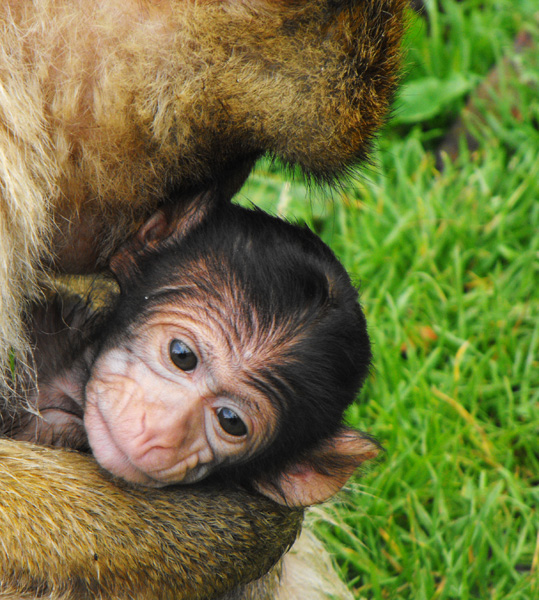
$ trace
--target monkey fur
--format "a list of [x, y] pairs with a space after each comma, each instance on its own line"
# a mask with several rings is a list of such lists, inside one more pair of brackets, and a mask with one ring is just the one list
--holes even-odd
[[[283, 562], [261, 578], [221, 595], [219, 591], [228, 589], [239, 581], [262, 575], [294, 540], [304, 512], [299, 509], [290, 510], [246, 493], [209, 485], [168, 491], [132, 488], [104, 474], [89, 457], [73, 452], [0, 439], [0, 484], [4, 491], [0, 498], [0, 529], [3, 543], [0, 547], [0, 600], [129, 600], [136, 598], [187, 600], [328, 600], [332, 598], [348, 600], [349, 596], [333, 568], [325, 550], [307, 531], [303, 533]], [[228, 552], [215, 556], [216, 537]], [[209, 569], [221, 569], [217, 578], [208, 578]], [[230, 521], [240, 522], [239, 530], [230, 531]], [[46, 522], [36, 518], [36, 513], [49, 515]], [[65, 535], [67, 529], [75, 538]]]
[[[118, 477], [151, 487], [194, 482], [215, 474], [227, 481], [254, 487], [266, 496], [289, 505], [308, 505], [321, 502], [339, 490], [361, 463], [376, 456], [379, 448], [364, 434], [343, 424], [343, 411], [354, 402], [370, 366], [370, 344], [356, 288], [330, 248], [309, 230], [263, 212], [220, 200], [219, 193], [209, 192], [156, 212], [111, 260], [111, 269], [120, 285], [120, 293], [98, 312], [77, 296], [55, 296], [33, 307], [28, 320], [39, 387], [34, 396], [35, 412], [24, 411], [4, 433], [16, 439], [91, 450], [98, 463]], [[178, 345], [180, 355], [171, 352]]]
[[[331, 181], [366, 156], [370, 141], [385, 117], [397, 79], [405, 0], [290, 0], [286, 2], [255, 0], [4, 0], [0, 5], [0, 357], [5, 415], [14, 399], [6, 382], [13, 355], [22, 358], [28, 350], [22, 328], [23, 305], [38, 293], [38, 280], [44, 271], [92, 272], [105, 266], [113, 253], [172, 191], [184, 192], [217, 185], [230, 196], [241, 186], [257, 158], [266, 152], [319, 181]], [[82, 598], [69, 584], [72, 580], [110, 600], [128, 596], [140, 598], [181, 598], [183, 588], [194, 590], [190, 598], [211, 598], [216, 585], [235, 586], [236, 558], [245, 555], [240, 545], [220, 550], [219, 534], [211, 538], [208, 554], [223, 559], [229, 551], [235, 563], [212, 575], [205, 556], [199, 564], [183, 552], [183, 534], [166, 542], [158, 538], [158, 518], [149, 510], [135, 542], [122, 518], [123, 506], [104, 510], [124, 494], [88, 462], [91, 477], [78, 461], [90, 460], [65, 450], [44, 450], [8, 440], [2, 442], [2, 537], [13, 546], [1, 545], [3, 598], [25, 598], [19, 582], [33, 585], [27, 596], [53, 599]], [[86, 498], [104, 512], [95, 526], [118, 550], [110, 559], [116, 579], [78, 559], [86, 549], [71, 506]], [[265, 557], [287, 539], [286, 527], [258, 527], [256, 536], [263, 540], [275, 530], [277, 541], [244, 557], [262, 572], [266, 569]], [[164, 503], [172, 531], [184, 532], [184, 517], [175, 511], [173, 492], [152, 490], [146, 497]], [[141, 537], [147, 537], [153, 562], [148, 572], [138, 572]], [[187, 582], [176, 587], [177, 570], [160, 559], [167, 550], [185, 562], [177, 566]], [[54, 529], [57, 535], [38, 539], [30, 536], [37, 524]], [[53, 456], [61, 475], [44, 477], [51, 467], [48, 457]], [[244, 525], [237, 519], [222, 528], [227, 535]], [[254, 500], [243, 524], [259, 512], [259, 500]], [[53, 486], [68, 482], [70, 486], [58, 499]], [[156, 588], [151, 569], [163, 576]], [[286, 511], [274, 504], [272, 511]]]
[[[0, 484], [4, 491], [0, 498], [0, 527], [3, 542], [0, 546], [0, 600], [130, 600], [137, 598], [167, 600], [328, 600], [335, 597], [349, 600], [321, 544], [304, 532], [280, 565], [260, 579], [222, 595], [220, 591], [229, 588], [242, 579], [251, 579], [264, 573], [296, 537], [303, 513], [300, 509], [291, 510], [247, 493], [207, 485], [165, 491], [133, 488], [104, 474], [89, 457], [73, 452], [0, 439]], [[227, 551], [221, 555], [215, 556], [216, 539]], [[230, 532], [230, 521], [240, 521], [239, 531]], [[221, 569], [217, 578], [208, 578], [209, 569]], [[48, 520], [42, 522], [36, 515], [48, 514]], [[76, 538], [65, 534], [66, 529]]]
[[[302, 511], [279, 507], [272, 502], [243, 492], [202, 485], [165, 491], [130, 487], [103, 474], [90, 457], [78, 453], [36, 446], [23, 442], [0, 440], [0, 529], [2, 536], [0, 547], [0, 598], [45, 598], [52, 600], [111, 598], [118, 600], [137, 598], [192, 600], [215, 598], [230, 586], [259, 576], [269, 569], [294, 540], [302, 518]], [[215, 542], [223, 551], [215, 554]], [[40, 520], [36, 515], [49, 515]]]
[[35, 294], [38, 274], [44, 268], [80, 273], [106, 266], [111, 253], [151, 214], [168, 193], [217, 185], [230, 196], [239, 188], [257, 158], [265, 152], [301, 169], [316, 180], [328, 182], [365, 157], [370, 142], [383, 120], [396, 83], [405, 0], [199, 0], [76, 0], [4, 0], [0, 5], [0, 229], [0, 361], [8, 368], [10, 351], [24, 355], [25, 345], [20, 316], [25, 299]]

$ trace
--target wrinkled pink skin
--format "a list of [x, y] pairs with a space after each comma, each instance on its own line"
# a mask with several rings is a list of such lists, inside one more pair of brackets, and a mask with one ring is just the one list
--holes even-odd
[[[222, 463], [246, 459], [269, 442], [275, 422], [275, 414], [268, 400], [243, 380], [242, 361], [237, 362], [231, 359], [231, 352], [224, 352], [227, 341], [211, 321], [193, 318], [179, 308], [160, 311], [159, 316], [143, 326], [135, 339], [129, 341], [129, 345], [115, 348], [98, 357], [86, 389], [86, 402], [84, 422], [91, 448], [100, 464], [113, 473], [127, 480], [154, 486], [166, 485], [180, 482], [189, 483], [202, 479]], [[197, 367], [189, 372], [182, 371], [170, 360], [169, 345], [172, 339], [181, 339], [198, 357]], [[233, 410], [247, 427], [247, 434], [239, 437], [228, 434], [219, 423], [216, 410], [225, 407]], [[232, 356], [242, 352], [236, 349]]]
[[[191, 483], [205, 477], [218, 466], [226, 462], [246, 459], [269, 442], [276, 421], [275, 414], [268, 400], [255, 389], [242, 381], [241, 361], [230, 359], [230, 351], [224, 352], [227, 341], [211, 321], [191, 317], [177, 307], [161, 310], [155, 318], [141, 327], [136, 337], [98, 356], [93, 365], [87, 382], [79, 380], [88, 371], [80, 367], [81, 361], [93, 362], [90, 350], [72, 367], [41, 386], [36, 403], [42, 414], [43, 419], [34, 419], [14, 437], [55, 445], [82, 448], [87, 442], [98, 462], [111, 473], [128, 481], [156, 487], [178, 483]], [[182, 371], [172, 361], [169, 354], [169, 346], [172, 339], [181, 339], [198, 357], [196, 368], [189, 372]], [[247, 434], [240, 436], [229, 435], [220, 425], [216, 410], [227, 407], [240, 417], [247, 429]], [[231, 354], [237, 357], [240, 350]]]

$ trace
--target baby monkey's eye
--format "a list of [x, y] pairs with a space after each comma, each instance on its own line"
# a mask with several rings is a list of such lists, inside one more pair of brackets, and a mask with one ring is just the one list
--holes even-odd
[[197, 365], [198, 361], [197, 357], [191, 349], [182, 341], [174, 338], [170, 343], [169, 348], [169, 354], [174, 365], [183, 371], [193, 371]]
[[247, 434], [247, 428], [246, 426], [237, 414], [228, 408], [224, 407], [225, 408], [220, 408], [216, 411], [219, 422], [223, 430], [230, 435], [238, 437], [243, 436]]

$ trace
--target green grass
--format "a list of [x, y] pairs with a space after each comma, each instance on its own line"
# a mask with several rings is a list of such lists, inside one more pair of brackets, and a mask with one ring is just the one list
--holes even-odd
[[[408, 63], [394, 122], [384, 130], [373, 156], [373, 163], [328, 202], [327, 194], [308, 189], [299, 181], [290, 181], [273, 166], [263, 163], [242, 194], [267, 209], [305, 220], [331, 245], [360, 286], [375, 353], [374, 368], [357, 404], [349, 412], [349, 422], [375, 435], [387, 449], [384, 459], [328, 509], [336, 520], [316, 520], [316, 528], [335, 558], [356, 599], [456, 600], [491, 599], [531, 600], [539, 597], [539, 372], [537, 354], [539, 339], [539, 6], [535, 0], [446, 1], [441, 12], [433, 1], [428, 3], [429, 25], [413, 16], [407, 40]], [[471, 153], [463, 145], [457, 162], [446, 161], [442, 171], [436, 167], [435, 151], [452, 123], [492, 67], [514, 56], [514, 35], [524, 29], [532, 34], [535, 47], [515, 57], [516, 72], [503, 71], [498, 90], [479, 102], [484, 120], [474, 123], [480, 147]]]

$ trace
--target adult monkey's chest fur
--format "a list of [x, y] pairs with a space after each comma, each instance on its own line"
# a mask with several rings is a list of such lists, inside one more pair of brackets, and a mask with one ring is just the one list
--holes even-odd
[[[267, 151], [320, 177], [330, 177], [364, 155], [365, 145], [385, 113], [394, 82], [396, 61], [395, 42], [402, 32], [397, 14], [404, 3], [397, 1], [342, 3], [337, 17], [322, 0], [298, 3], [181, 2], [147, 3], [101, 3], [95, 0], [80, 5], [78, 19], [73, 19], [73, 3], [37, 1], [17, 12], [20, 2], [10, 1], [4, 7], [10, 45], [19, 49], [26, 61], [25, 72], [12, 74], [41, 87], [42, 98], [34, 97], [36, 116], [42, 111], [43, 124], [53, 146], [63, 185], [72, 185], [70, 173], [84, 184], [77, 195], [81, 202], [93, 196], [118, 202], [162, 196], [170, 185], [187, 187], [223, 177], [226, 168]], [[9, 32], [10, 10], [16, 22]]]

